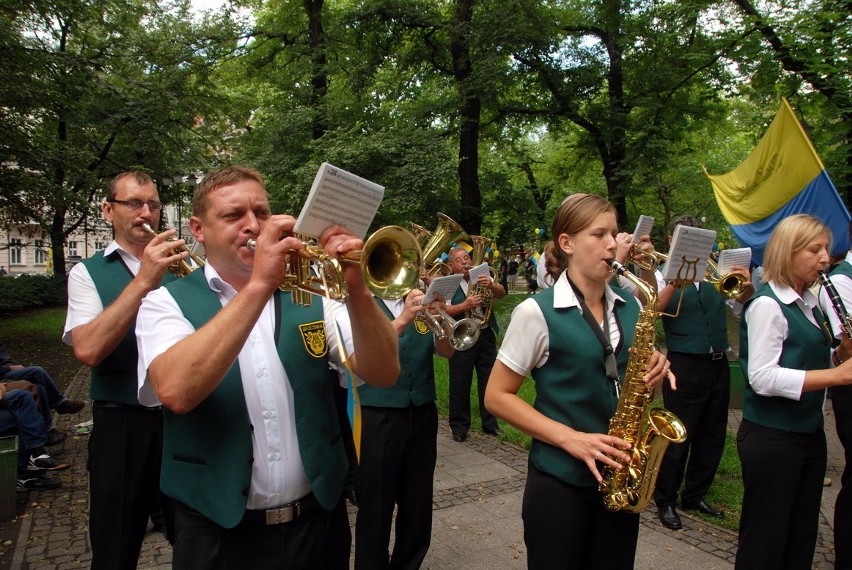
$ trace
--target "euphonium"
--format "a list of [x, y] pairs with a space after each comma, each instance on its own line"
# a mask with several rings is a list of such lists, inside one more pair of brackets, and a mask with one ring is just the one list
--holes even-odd
[[608, 434], [625, 440], [633, 446], [627, 452], [632, 460], [621, 469], [605, 466], [599, 490], [604, 493], [604, 503], [607, 509], [614, 511], [623, 510], [636, 513], [641, 512], [652, 498], [659, 469], [666, 448], [670, 442], [680, 443], [686, 439], [686, 428], [674, 414], [662, 408], [648, 408], [654, 392], [643, 381], [647, 365], [654, 351], [655, 330], [654, 321], [659, 314], [654, 309], [657, 295], [654, 289], [613, 260], [610, 264], [616, 272], [631, 281], [648, 300], [640, 311], [620, 397], [615, 414], [610, 421]]
[[452, 271], [447, 264], [440, 261], [441, 254], [445, 252], [453, 242], [467, 238], [466, 232], [453, 220], [444, 214], [439, 212], [437, 215], [439, 219], [439, 224], [435, 231], [430, 233], [425, 243], [422, 246], [424, 267], [429, 274], [435, 276], [444, 276], [452, 274]]
[[[469, 286], [468, 293], [468, 297], [475, 295], [481, 296], [483, 304], [466, 312], [467, 317], [473, 319], [479, 326], [483, 326], [487, 324], [491, 318], [494, 298], [491, 289], [472, 282]], [[469, 236], [472, 245], [472, 249], [470, 255], [472, 267], [479, 265], [485, 260], [488, 246], [491, 242], [491, 240], [482, 236], [474, 235]], [[491, 275], [492, 279], [496, 278], [496, 273], [493, 268], [489, 266], [489, 272]]]
[[[180, 251], [187, 251], [189, 258], [197, 265], [193, 266], [184, 259], [179, 260], [172, 263], [167, 267], [168, 271], [178, 277], [184, 277], [188, 275], [197, 268], [203, 267], [205, 263], [203, 259], [193, 253], [189, 248], [184, 245], [177, 249]], [[149, 224], [143, 223], [141, 227], [153, 236], [159, 235]], [[164, 241], [169, 242], [177, 241], [176, 237], [172, 237]]]
[[[343, 302], [348, 298], [341, 263], [358, 263], [366, 286], [377, 298], [396, 299], [404, 296], [419, 284], [419, 270], [422, 263], [422, 252], [417, 240], [410, 232], [398, 226], [386, 226], [373, 233], [364, 244], [363, 250], [347, 253], [339, 259], [328, 255], [317, 245], [302, 238], [302, 247], [289, 255], [288, 271], [278, 289], [292, 293], [294, 304], [311, 305], [310, 295], [322, 296]], [[256, 240], [250, 239], [245, 246], [253, 252], [256, 247]]]
[[[744, 290], [745, 276], [739, 273], [732, 273], [724, 275], [719, 275], [717, 265], [712, 259], [708, 259], [703, 281], [711, 285], [722, 295], [728, 299], [734, 299], [740, 296]], [[654, 250], [644, 251], [634, 245], [630, 254], [630, 262], [647, 271], [653, 271], [660, 263], [665, 263], [668, 259], [667, 255]]]

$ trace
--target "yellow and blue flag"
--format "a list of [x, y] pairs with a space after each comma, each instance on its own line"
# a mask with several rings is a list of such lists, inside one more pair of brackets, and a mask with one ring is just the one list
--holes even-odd
[[765, 245], [776, 224], [789, 215], [804, 213], [820, 218], [833, 232], [832, 254], [837, 255], [850, 249], [849, 227], [850, 215], [812, 144], [787, 101], [783, 98], [781, 107], [761, 140], [747, 158], [733, 170], [725, 174], [711, 175], [704, 170], [710, 180], [721, 211], [741, 245], [752, 248], [752, 258], [755, 263], [762, 264]]

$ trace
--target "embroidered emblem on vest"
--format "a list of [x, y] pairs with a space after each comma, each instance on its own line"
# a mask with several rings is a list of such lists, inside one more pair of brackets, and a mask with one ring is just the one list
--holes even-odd
[[428, 334], [429, 330], [428, 326], [421, 320], [415, 320], [414, 323], [416, 332], [422, 335]]
[[323, 357], [327, 354], [328, 348], [327, 338], [324, 326], [324, 321], [318, 321], [309, 323], [300, 324], [299, 327], [305, 349], [312, 357], [319, 358]]

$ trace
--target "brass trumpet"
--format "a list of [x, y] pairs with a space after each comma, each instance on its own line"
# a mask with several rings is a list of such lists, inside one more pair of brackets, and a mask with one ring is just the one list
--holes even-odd
[[[294, 304], [311, 305], [310, 295], [317, 295], [344, 302], [348, 297], [341, 263], [358, 263], [367, 288], [377, 297], [389, 299], [399, 299], [419, 285], [419, 270], [422, 263], [422, 251], [416, 239], [410, 232], [398, 226], [386, 226], [373, 233], [364, 244], [364, 248], [359, 251], [350, 252], [339, 258], [329, 256], [316, 244], [301, 236], [302, 247], [291, 253], [288, 262], [288, 272], [279, 286], [279, 290], [292, 292]], [[251, 238], [245, 245], [249, 250], [255, 251], [257, 241]], [[315, 267], [315, 275], [312, 269], [312, 263]]]
[[[196, 255], [187, 247], [184, 245], [176, 249], [179, 251], [186, 251], [189, 258], [195, 263], [195, 267], [183, 259], [173, 262], [167, 267], [168, 271], [178, 277], [184, 277], [188, 275], [197, 268], [203, 267], [205, 263], [203, 259]], [[143, 223], [141, 227], [154, 237], [159, 234], [149, 224]], [[177, 238], [172, 237], [164, 241], [168, 242], [177, 242]]]
[[[738, 273], [732, 273], [724, 275], [719, 275], [717, 265], [712, 259], [708, 259], [703, 281], [711, 285], [723, 296], [727, 299], [735, 299], [743, 293], [746, 279], [745, 275]], [[655, 250], [643, 251], [637, 245], [633, 245], [630, 254], [630, 262], [647, 271], [654, 271], [659, 265], [668, 261], [668, 256]], [[651, 260], [643, 259], [643, 255]]]
[[433, 333], [437, 339], [442, 340], [446, 339], [456, 351], [466, 351], [475, 345], [480, 335], [479, 325], [472, 318], [464, 318], [456, 321], [442, 309], [438, 309], [438, 315], [433, 315], [427, 308], [418, 312], [416, 319], [422, 320]]

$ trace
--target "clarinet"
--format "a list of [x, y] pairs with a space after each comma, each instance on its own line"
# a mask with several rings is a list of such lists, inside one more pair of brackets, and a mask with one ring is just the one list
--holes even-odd
[[834, 310], [840, 322], [841, 330], [846, 333], [847, 337], [852, 338], [852, 319], [846, 310], [843, 301], [829, 278], [824, 271], [818, 271], [819, 279], [821, 283], [828, 295]]

